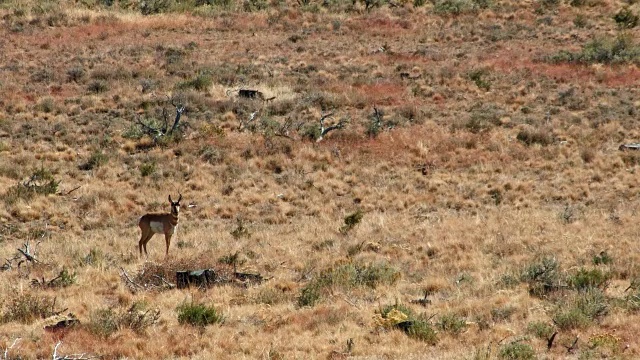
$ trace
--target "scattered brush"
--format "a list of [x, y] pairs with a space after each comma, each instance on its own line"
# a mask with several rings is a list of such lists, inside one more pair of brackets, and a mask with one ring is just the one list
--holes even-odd
[[411, 309], [401, 304], [397, 303], [395, 304], [382, 307], [374, 316], [374, 326], [383, 329], [399, 329], [404, 332], [410, 337], [434, 345], [437, 343], [437, 334], [433, 325], [429, 322], [433, 316], [426, 318], [424, 314], [416, 316]]
[[89, 322], [87, 326], [90, 332], [102, 338], [107, 338], [117, 331], [125, 328], [130, 329], [139, 334], [144, 334], [147, 329], [157, 323], [160, 317], [160, 309], [147, 309], [146, 303], [142, 302], [136, 302], [126, 310], [120, 310], [112, 308], [104, 308], [96, 310], [91, 313]]

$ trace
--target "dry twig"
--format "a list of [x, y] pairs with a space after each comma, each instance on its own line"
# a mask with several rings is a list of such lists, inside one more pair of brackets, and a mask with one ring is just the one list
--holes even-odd
[[[27, 261], [35, 263], [41, 263], [35, 256], [35, 249], [34, 249], [32, 254], [32, 246], [31, 248], [30, 243], [27, 239], [27, 242], [23, 244], [24, 249], [18, 248], [19, 253], [23, 255], [26, 258], [18, 262], [18, 267], [20, 267], [23, 262]], [[41, 240], [36, 243], [36, 246], [40, 244]], [[13, 258], [17, 260], [15, 257]], [[18, 257], [19, 259], [19, 254]]]
[[132, 289], [131, 289], [134, 293], [136, 288], [144, 289], [144, 287], [143, 286], [138, 284], [131, 279], [128, 274], [124, 268], [120, 267], [121, 271], [121, 277], [125, 279], [128, 284], [131, 285]]
[[62, 341], [58, 341], [54, 347], [54, 351], [52, 355], [52, 360], [86, 360], [91, 359], [98, 358], [98, 356], [90, 356], [85, 353], [80, 354], [64, 355], [58, 355], [57, 350], [58, 352], [58, 348], [62, 345]]
[[162, 277], [158, 275], [153, 275], [153, 277], [157, 278], [169, 288], [172, 289], [176, 287], [176, 285], [169, 282], [165, 279]]
[[329, 113], [321, 115], [320, 124], [320, 134], [316, 142], [319, 142], [331, 131], [344, 128], [347, 124], [349, 120], [342, 118], [344, 119], [339, 120], [338, 123], [334, 124], [330, 126], [325, 126], [325, 120], [333, 116], [333, 113]]
[[8, 347], [4, 350], [2, 359], [0, 359], [1, 360], [7, 360], [8, 358], [8, 354], [9, 350], [10, 350], [22, 339], [20, 338], [15, 338], [11, 346]]

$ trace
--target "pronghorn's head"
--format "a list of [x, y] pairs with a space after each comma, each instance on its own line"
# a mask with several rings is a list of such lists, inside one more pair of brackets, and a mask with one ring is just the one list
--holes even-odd
[[182, 196], [180, 193], [177, 201], [173, 202], [170, 195], [169, 195], [168, 199], [171, 205], [171, 214], [177, 216], [178, 216], [180, 208], [180, 202], [182, 198]]

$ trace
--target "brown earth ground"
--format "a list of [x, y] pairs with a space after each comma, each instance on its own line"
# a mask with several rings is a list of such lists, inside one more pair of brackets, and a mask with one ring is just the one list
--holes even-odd
[[[223, 6], [168, 5], [164, 13], [142, 15], [134, 1], [109, 6], [63, 2], [0, 2], [0, 184], [4, 202], [0, 210], [0, 253], [5, 265], [0, 273], [0, 349], [8, 349], [6, 359], [50, 358], [59, 340], [58, 354], [86, 354], [111, 359], [312, 359], [419, 359], [640, 358], [640, 260], [639, 229], [640, 153], [618, 150], [620, 144], [638, 141], [640, 57], [612, 61], [551, 61], [561, 51], [580, 53], [592, 40], [640, 39], [637, 27], [622, 30], [613, 16], [625, 7], [638, 14], [640, 5], [631, 0], [542, 1], [492, 1], [489, 7], [442, 12], [443, 1], [384, 4], [366, 11], [363, 3], [323, 6], [321, 2], [249, 1]], [[174, 198], [183, 195], [180, 225], [166, 259], [160, 234], [151, 239], [149, 259], [138, 257], [138, 218], [146, 212], [168, 211], [167, 194]], [[231, 281], [204, 290], [167, 288], [175, 270], [211, 268], [229, 272], [234, 258], [238, 271], [263, 275], [262, 284]], [[223, 312], [224, 322], [196, 327], [178, 321], [181, 304], [205, 304]], [[428, 340], [384, 322], [379, 312], [396, 304], [428, 327]], [[171, 101], [185, 104], [179, 133], [152, 139], [137, 121], [156, 126], [164, 108], [172, 122], [175, 111]], [[74, 314], [81, 323], [63, 331], [44, 331], [45, 318], [57, 312]], [[344, 120], [346, 125], [315, 141], [321, 116], [330, 113], [325, 126]], [[237, 97], [240, 88], [261, 90], [270, 102]], [[28, 243], [38, 261], [29, 261], [16, 250]], [[367, 279], [348, 277], [363, 268], [372, 270]], [[134, 309], [142, 309], [139, 322], [127, 321]], [[354, 214], [363, 216], [350, 228], [344, 224]], [[64, 272], [69, 283], [48, 282]], [[305, 303], [310, 288], [318, 298]], [[39, 193], [52, 180], [53, 191]], [[459, 5], [485, 3], [459, 0]], [[548, 349], [549, 336], [558, 332]]]

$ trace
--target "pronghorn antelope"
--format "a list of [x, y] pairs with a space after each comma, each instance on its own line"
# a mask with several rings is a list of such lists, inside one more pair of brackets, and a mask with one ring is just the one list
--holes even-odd
[[170, 194], [168, 198], [171, 205], [171, 213], [152, 213], [143, 215], [140, 219], [138, 224], [141, 230], [141, 237], [139, 243], [139, 251], [141, 256], [144, 247], [144, 253], [148, 256], [146, 245], [151, 238], [157, 233], [162, 233], [165, 235], [166, 249], [165, 257], [168, 253], [172, 235], [175, 233], [178, 223], [180, 204], [182, 197], [180, 193], [177, 202], [172, 201]]

